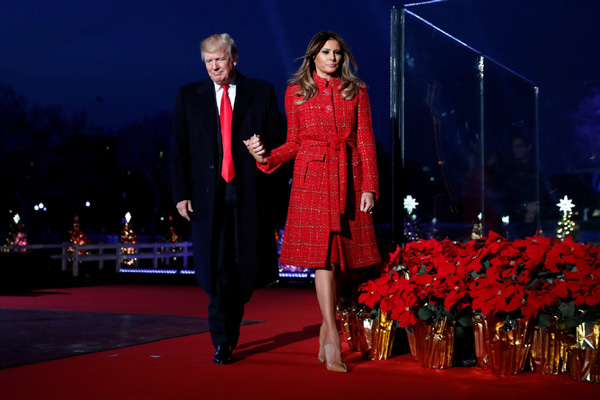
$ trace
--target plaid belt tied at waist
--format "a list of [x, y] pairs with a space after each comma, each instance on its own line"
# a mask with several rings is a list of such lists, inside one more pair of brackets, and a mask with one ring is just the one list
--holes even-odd
[[325, 160], [326, 164], [327, 193], [329, 201], [330, 231], [338, 232], [341, 231], [340, 216], [345, 213], [347, 196], [348, 178], [348, 153], [347, 148], [350, 147], [356, 151], [356, 140], [353, 138], [336, 138], [328, 141], [310, 140], [308, 146], [326, 146]]

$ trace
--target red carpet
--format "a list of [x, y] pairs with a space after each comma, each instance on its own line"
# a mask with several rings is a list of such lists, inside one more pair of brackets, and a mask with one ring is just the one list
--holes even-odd
[[[432, 370], [420, 367], [409, 355], [395, 356], [386, 361], [364, 361], [359, 353], [351, 353], [344, 344], [344, 358], [350, 370], [348, 374], [331, 373], [317, 360], [319, 312], [313, 288], [269, 288], [256, 292], [247, 309], [245, 319], [267, 322], [242, 327], [240, 344], [234, 355], [239, 360], [231, 365], [219, 366], [212, 363], [213, 348], [208, 333], [181, 337], [145, 344], [0, 370], [0, 400], [40, 399], [129, 399], [266, 399], [477, 399], [482, 400], [509, 399], [598, 399], [600, 394], [600, 385], [574, 382], [567, 376], [540, 376], [530, 372], [515, 376], [494, 376], [489, 371], [477, 368], [453, 368], [446, 370]], [[0, 295], [0, 307], [176, 315], [207, 317], [207, 297], [199, 287], [182, 285], [115, 284], [102, 286], [42, 290], [24, 295]]]

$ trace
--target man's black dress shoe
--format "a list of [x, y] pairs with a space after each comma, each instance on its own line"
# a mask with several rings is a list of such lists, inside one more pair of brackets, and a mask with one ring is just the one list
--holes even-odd
[[223, 365], [224, 364], [228, 364], [232, 362], [232, 348], [230, 345], [224, 344], [225, 345], [221, 345], [217, 346], [215, 354], [213, 357], [213, 362], [217, 364]]

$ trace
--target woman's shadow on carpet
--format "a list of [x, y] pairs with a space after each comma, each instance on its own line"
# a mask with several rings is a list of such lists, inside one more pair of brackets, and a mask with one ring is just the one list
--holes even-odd
[[235, 349], [241, 352], [236, 354], [237, 358], [246, 358], [250, 356], [254, 353], [260, 353], [272, 351], [278, 348], [294, 343], [308, 339], [319, 337], [320, 324], [316, 324], [309, 326], [303, 327], [302, 330], [278, 334], [269, 338], [241, 344]]

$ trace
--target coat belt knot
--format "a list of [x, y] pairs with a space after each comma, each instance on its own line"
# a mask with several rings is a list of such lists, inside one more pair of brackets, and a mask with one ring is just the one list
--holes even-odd
[[330, 230], [338, 232], [341, 231], [340, 216], [344, 214], [346, 210], [348, 175], [348, 153], [347, 148], [350, 147], [356, 150], [356, 140], [353, 138], [336, 138], [328, 142], [327, 157], [327, 165], [328, 193], [330, 209]]

